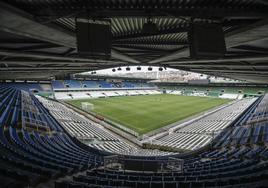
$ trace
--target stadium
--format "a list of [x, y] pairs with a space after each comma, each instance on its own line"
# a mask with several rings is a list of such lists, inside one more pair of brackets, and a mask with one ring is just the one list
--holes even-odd
[[268, 187], [268, 16], [268, 1], [264, 0], [161, 0], [76, 0], [18, 0], [14, 1], [0, 0], [0, 171], [0, 187], [7, 188], [160, 188], [242, 187], [249, 188]]

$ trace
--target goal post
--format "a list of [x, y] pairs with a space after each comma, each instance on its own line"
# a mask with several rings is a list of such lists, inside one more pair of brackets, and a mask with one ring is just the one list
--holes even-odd
[[82, 102], [81, 105], [83, 110], [86, 111], [90, 111], [94, 110], [94, 104], [87, 102]]

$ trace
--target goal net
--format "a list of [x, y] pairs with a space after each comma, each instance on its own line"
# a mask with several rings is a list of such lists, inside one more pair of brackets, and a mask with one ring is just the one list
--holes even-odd
[[81, 105], [82, 105], [82, 109], [85, 111], [90, 111], [94, 110], [94, 104], [93, 104], [86, 102], [82, 102]]

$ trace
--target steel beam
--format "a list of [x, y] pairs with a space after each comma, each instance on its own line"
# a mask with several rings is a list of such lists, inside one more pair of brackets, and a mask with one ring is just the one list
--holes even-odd
[[44, 41], [51, 43], [69, 47], [75, 47], [76, 42], [73, 36], [65, 32], [60, 31], [51, 27], [44, 25], [41, 24], [35, 21], [31, 15], [7, 4], [2, 2], [0, 2], [0, 31], [2, 31], [10, 33], [28, 38]]
[[85, 65], [94, 66], [94, 65], [99, 66], [105, 66], [110, 65], [110, 66], [114, 65], [115, 66], [119, 65], [121, 66], [123, 65], [119, 63], [121, 62], [112, 62], [98, 63], [87, 61], [39, 61], [34, 61], [30, 60], [26, 61], [25, 60], [21, 61], [17, 60], [0, 60], [0, 64], [5, 64], [10, 65], [14, 64], [19, 65], [26, 65], [24, 66], [31, 65], [64, 65], [81, 66]]
[[112, 56], [113, 57], [117, 59], [121, 59], [120, 60], [134, 64], [140, 64], [140, 62], [126, 55], [125, 55], [118, 51], [114, 49], [113, 48], [111, 52]]
[[268, 69], [268, 65], [256, 64], [175, 64], [170, 66], [171, 67], [178, 67], [176, 68], [183, 67], [194, 67], [192, 68], [201, 67], [215, 67], [220, 68], [225, 67], [231, 69], [238, 69], [242, 70], [241, 69], [253, 68], [257, 67], [255, 68], [261, 68]]
[[[187, 33], [189, 30], [189, 25], [188, 23], [186, 24], [182, 24], [171, 28], [165, 27], [163, 27], [159, 28], [158, 32], [154, 34], [150, 34], [142, 33], [142, 31], [140, 30], [133, 33], [134, 32], [125, 33], [114, 36], [113, 37], [114, 42], [116, 42], [116, 40], [120, 40], [135, 39], [147, 37], [163, 35], [170, 34], [183, 33]], [[254, 19], [248, 19], [250, 20], [244, 19], [246, 20], [227, 20], [229, 21], [224, 20], [222, 24], [224, 28], [225, 27], [228, 27], [240, 25], [250, 24], [254, 22]]]
[[189, 54], [189, 50], [186, 46], [185, 48], [183, 48], [177, 51], [165, 56], [158, 58], [148, 62], [148, 64], [154, 64], [166, 61], [174, 60], [175, 59], [185, 57], [189, 57], [190, 53]]
[[[268, 27], [268, 19], [266, 19], [250, 25], [242, 28], [243, 29], [236, 30], [227, 34], [225, 39], [227, 48], [233, 47], [238, 45], [247, 43], [253, 41], [265, 38], [268, 38], [268, 31], [267, 33]], [[176, 52], [156, 59], [148, 62], [149, 64], [153, 64], [165, 61], [170, 61], [176, 59], [182, 58], [186, 58], [190, 56], [189, 50], [190, 49], [186, 48], [182, 50], [179, 50]]]
[[187, 42], [173, 41], [158, 40], [152, 41], [153, 40], [149, 40], [143, 39], [145, 40], [136, 40], [138, 41], [132, 40], [123, 40], [119, 41], [121, 40], [115, 41], [114, 40], [113, 45], [130, 45], [128, 44], [135, 45], [164, 45], [162, 46], [167, 45], [171, 45], [169, 46], [174, 45], [172, 46], [177, 45], [183, 45], [188, 46], [188, 43]]
[[242, 28], [226, 34], [226, 44], [227, 48], [229, 48], [240, 45], [246, 44], [250, 42], [262, 39], [264, 39], [268, 38], [268, 19], [264, 19], [264, 20], [258, 22], [244, 27]]
[[208, 59], [192, 60], [193, 59], [186, 60], [170, 61], [161, 63], [159, 64], [164, 64], [168, 65], [173, 64], [177, 64], [194, 63], [222, 63], [231, 62], [248, 61], [248, 62], [255, 61], [265, 61], [265, 63], [268, 59], [268, 57], [266, 54], [266, 56], [248, 57], [235, 57], [231, 58], [215, 59]]
[[114, 35], [113, 40], [118, 40], [131, 39], [147, 37], [162, 35], [178, 33], [186, 32], [190, 29], [187, 27], [178, 27], [176, 28], [169, 28], [171, 29], [161, 28], [157, 33], [153, 34], [148, 34], [140, 32], [142, 31], [135, 33], [129, 33], [117, 36], [115, 36]]
[[[160, 7], [152, 7], [148, 4], [142, 8], [138, 7], [128, 8], [130, 7], [107, 8], [103, 9], [103, 7], [87, 7], [87, 11], [82, 12], [79, 5], [79, 9], [75, 9], [75, 6], [70, 9], [62, 7], [62, 9], [53, 9], [53, 8], [38, 10], [34, 12], [36, 16], [47, 19], [51, 19], [55, 18], [56, 19], [60, 17], [78, 17], [76, 16], [88, 18], [88, 17], [95, 18], [131, 17], [165, 17], [169, 16], [176, 17], [192, 17], [211, 18], [211, 15], [218, 18], [223, 18], [221, 17], [230, 18], [246, 19], [255, 18], [260, 18], [267, 17], [268, 15], [267, 11], [263, 10], [256, 10], [241, 8], [242, 9], [227, 7], [229, 8], [211, 7], [204, 7], [206, 8], [198, 7], [184, 7], [166, 8], [162, 6]], [[73, 16], [69, 14], [77, 11], [81, 11], [79, 14]]]
[[[6, 32], [25, 37], [43, 41], [55, 44], [72, 48], [76, 48], [76, 37], [72, 34], [62, 30], [55, 26], [41, 24], [34, 20], [32, 16], [25, 12], [0, 1], [0, 31]], [[126, 62], [134, 63], [138, 63], [140, 62], [129, 57], [112, 50], [111, 55], [112, 57]]]
[[[48, 59], [64, 61], [79, 61], [97, 63], [113, 63], [118, 61], [106, 60], [98, 59], [94, 59], [78, 57], [74, 57], [57, 55], [47, 53], [35, 52], [24, 52], [13, 50], [8, 50], [0, 49], [0, 55], [6, 56], [17, 57], [38, 58], [36, 59]], [[120, 63], [126, 63], [124, 62], [117, 62]]]
[[228, 73], [232, 73], [235, 74], [239, 73], [246, 74], [268, 74], [268, 70], [235, 70], [219, 69], [220, 68], [214, 69], [209, 69], [205, 68], [207, 69], [200, 68], [202, 69], [192, 68], [189, 70], [194, 71], [210, 72]]

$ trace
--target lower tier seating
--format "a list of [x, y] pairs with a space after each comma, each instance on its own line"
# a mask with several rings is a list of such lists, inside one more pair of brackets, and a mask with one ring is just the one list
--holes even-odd
[[[214, 187], [241, 187], [252, 188], [267, 187], [268, 183], [268, 140], [266, 139], [268, 136], [268, 121], [248, 125], [246, 121], [240, 122], [246, 117], [242, 116], [235, 123], [221, 134], [212, 142], [211, 146], [187, 155], [173, 155], [172, 157], [184, 160], [182, 171], [172, 172], [133, 171], [108, 168], [108, 167], [101, 167], [87, 171], [86, 174], [74, 176], [72, 180], [55, 182], [55, 188], [67, 188], [74, 187], [78, 188], [97, 187], [121, 188], [125, 187], [138, 188], [178, 188], [183, 187], [187, 188]], [[256, 101], [245, 113], [247, 120], [260, 113], [260, 109], [262, 109], [261, 114], [268, 112], [268, 95]], [[132, 157], [132, 159], [139, 160], [146, 160], [146, 158], [139, 158]], [[251, 129], [250, 134], [247, 132]], [[247, 139], [246, 142], [242, 140]], [[153, 159], [156, 161], [159, 159]]]
[[124, 96], [146, 95], [159, 94], [161, 94], [161, 92], [156, 90], [152, 90], [146, 89], [144, 90], [105, 90], [87, 91], [55, 91], [55, 98], [59, 100], [65, 100], [80, 99], [99, 98], [109, 97]]
[[256, 98], [252, 98], [246, 99], [239, 100], [230, 105], [219, 110], [213, 113], [201, 118], [178, 129], [174, 132], [170, 132], [167, 134], [156, 139], [153, 143], [155, 145], [159, 145], [187, 150], [195, 150], [203, 147], [209, 143], [214, 137], [227, 127], [242, 114], [244, 110], [245, 110], [256, 101]]
[[[1, 101], [0, 104], [0, 109], [2, 110], [0, 122], [0, 172], [1, 187], [23, 187], [34, 186], [41, 182], [47, 181], [51, 179], [94, 167], [102, 163], [102, 158], [96, 150], [83, 146], [77, 141], [69, 137], [55, 120], [32, 95], [26, 92], [10, 88], [2, 87], [0, 94]], [[45, 127], [48, 129], [40, 129]]]
[[149, 150], [143, 149], [122, 139], [117, 136], [116, 135], [99, 124], [98, 124], [79, 114], [73, 110], [58, 102], [50, 100], [37, 96], [38, 100], [47, 108], [54, 117], [65, 129], [71, 135], [77, 138], [89, 146], [90, 146], [99, 150], [111, 152], [112, 153], [128, 155], [134, 155], [147, 156], [154, 155], [152, 156], [159, 155], [166, 155], [171, 153], [169, 152], [162, 152], [158, 150]]
[[[209, 187], [267, 187], [268, 183], [268, 123], [265, 118], [268, 111], [268, 94], [261, 97], [246, 108], [244, 112], [237, 117], [235, 121], [226, 128], [217, 136], [210, 145], [190, 153], [165, 156], [144, 157], [138, 156], [128, 156], [128, 158], [145, 161], [148, 159], [156, 161], [160, 160], [168, 160], [170, 157], [183, 160], [182, 171], [176, 172], [172, 171], [166, 172], [162, 171], [156, 172], [148, 171], [130, 171], [122, 169], [111, 169], [104, 166], [104, 158], [107, 154], [91, 147], [88, 147], [69, 135], [65, 130], [37, 98], [28, 92], [4, 86], [0, 86], [0, 179], [1, 183], [0, 187], [6, 188], [31, 187], [35, 187], [41, 182], [46, 182], [50, 180], [65, 176], [71, 176], [78, 171], [81, 174], [55, 182], [55, 188], [118, 187], [148, 188]], [[63, 114], [58, 113], [58, 117], [64, 118]], [[222, 116], [227, 119], [230, 116]], [[194, 128], [194, 132], [199, 130]], [[116, 147], [111, 145], [106, 147]], [[90, 135], [94, 136], [94, 132]]]

